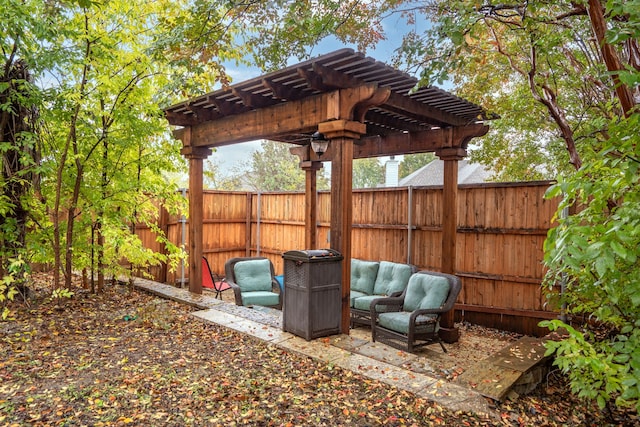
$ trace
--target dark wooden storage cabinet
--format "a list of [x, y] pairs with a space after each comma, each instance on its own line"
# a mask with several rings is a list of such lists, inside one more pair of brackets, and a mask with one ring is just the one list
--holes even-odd
[[309, 250], [288, 251], [283, 254], [284, 266], [284, 295], [283, 318], [283, 330], [309, 340], [321, 337], [340, 333], [341, 311], [341, 274], [343, 257], [339, 252], [329, 249]]

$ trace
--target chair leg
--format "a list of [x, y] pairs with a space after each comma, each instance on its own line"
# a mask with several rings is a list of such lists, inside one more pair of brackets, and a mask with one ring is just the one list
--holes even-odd
[[446, 352], [447, 354], [447, 351], [442, 341], [438, 340], [440, 341], [438, 341], [441, 347], [445, 354]]

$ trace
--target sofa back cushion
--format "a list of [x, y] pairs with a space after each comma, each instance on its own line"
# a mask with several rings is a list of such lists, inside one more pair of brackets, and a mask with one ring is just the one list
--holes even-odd
[[350, 289], [369, 295], [372, 294], [378, 271], [379, 263], [374, 261], [366, 261], [353, 258], [351, 260], [351, 282]]
[[429, 309], [441, 307], [445, 301], [450, 291], [450, 285], [448, 281], [445, 277], [435, 276], [428, 274], [414, 273], [409, 280], [405, 294], [403, 310], [409, 312], [419, 309]]
[[254, 260], [238, 261], [234, 266], [235, 283], [240, 287], [242, 292], [263, 291], [270, 291], [272, 288], [271, 265], [269, 259], [258, 259]]
[[390, 295], [395, 292], [402, 292], [406, 287], [412, 274], [412, 269], [410, 265], [385, 261], [381, 261], [378, 270], [377, 276], [374, 285], [373, 294], [378, 295]]

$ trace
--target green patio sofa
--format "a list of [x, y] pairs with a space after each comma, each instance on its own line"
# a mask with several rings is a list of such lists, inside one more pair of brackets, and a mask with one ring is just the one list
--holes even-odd
[[351, 263], [350, 307], [351, 314], [350, 319], [351, 327], [371, 324], [370, 305], [373, 300], [383, 297], [399, 296], [405, 289], [412, 274], [418, 270], [414, 265], [384, 261], [369, 261], [352, 258]]

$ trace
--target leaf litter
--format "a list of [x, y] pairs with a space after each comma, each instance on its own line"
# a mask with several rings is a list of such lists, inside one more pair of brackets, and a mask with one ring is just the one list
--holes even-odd
[[59, 305], [38, 293], [29, 305], [13, 304], [15, 321], [0, 323], [0, 426], [58, 426], [62, 425], [113, 426], [228, 426], [245, 425], [268, 426], [375, 426], [491, 426], [632, 425], [637, 422], [635, 415], [626, 413], [605, 413], [568, 395], [568, 388], [559, 375], [552, 375], [544, 388], [514, 401], [495, 405], [499, 417], [494, 418], [450, 410], [407, 392], [332, 365], [295, 354], [220, 326], [201, 323], [188, 315], [192, 308], [136, 291], [124, 292], [114, 286], [99, 295], [77, 290], [73, 298]]

